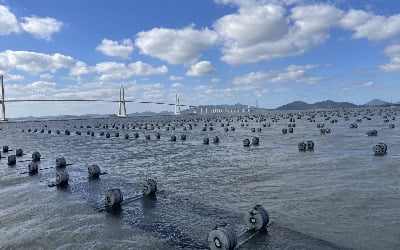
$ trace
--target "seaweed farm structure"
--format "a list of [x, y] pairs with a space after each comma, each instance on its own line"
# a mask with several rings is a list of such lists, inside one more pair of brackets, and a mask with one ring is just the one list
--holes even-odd
[[392, 219], [400, 216], [398, 195], [399, 161], [400, 157], [398, 108], [369, 108], [365, 109], [248, 112], [244, 113], [213, 113], [172, 116], [114, 117], [100, 119], [15, 121], [0, 124], [1, 147], [0, 172], [0, 219], [2, 223], [0, 241], [4, 248], [81, 248], [190, 249], [398, 249], [400, 221]]

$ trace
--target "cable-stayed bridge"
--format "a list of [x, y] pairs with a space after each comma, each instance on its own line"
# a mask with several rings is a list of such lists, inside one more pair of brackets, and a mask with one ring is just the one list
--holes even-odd
[[117, 116], [121, 117], [125, 117], [127, 116], [125, 103], [151, 104], [175, 106], [175, 110], [174, 114], [179, 115], [181, 110], [179, 109], [182, 107], [187, 107], [191, 110], [191, 109], [196, 107], [196, 106], [181, 104], [179, 102], [179, 96], [180, 95], [176, 94], [175, 103], [156, 102], [150, 101], [125, 100], [124, 93], [124, 89], [122, 84], [120, 90], [120, 100], [89, 99], [11, 99], [7, 100], [4, 96], [5, 96], [3, 79], [3, 75], [0, 75], [0, 79], [2, 94], [0, 102], [2, 105], [2, 116], [0, 120], [6, 121], [5, 110], [5, 103], [31, 102], [98, 102], [115, 103], [119, 103], [119, 108]]

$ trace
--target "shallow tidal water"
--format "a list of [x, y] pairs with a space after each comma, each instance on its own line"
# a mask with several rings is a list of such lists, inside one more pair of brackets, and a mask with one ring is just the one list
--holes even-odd
[[[226, 222], [238, 235], [246, 229], [242, 213], [259, 203], [269, 212], [271, 223], [267, 233], [261, 232], [242, 245], [239, 249], [400, 249], [400, 124], [397, 115], [398, 110], [388, 108], [365, 110], [310, 111], [162, 116], [48, 121], [4, 122], [0, 124], [0, 146], [8, 145], [13, 151], [2, 153], [0, 164], [0, 249], [208, 249], [207, 235], [217, 223]], [[121, 188], [125, 199], [141, 194], [141, 184], [145, 178], [156, 178], [159, 191], [154, 198], [142, 197], [110, 211], [97, 212], [104, 205], [104, 193], [111, 188]], [[48, 184], [55, 183], [56, 157], [65, 156], [70, 179], [67, 187], [48, 187]], [[39, 173], [31, 176], [25, 172], [34, 151], [40, 152]], [[88, 179], [87, 167], [96, 163], [106, 174], [97, 179]], [[388, 145], [388, 153], [383, 156], [374, 156], [372, 147], [381, 141]], [[22, 148], [25, 155], [18, 158], [15, 166], [7, 165], [7, 155], [15, 154], [16, 148]], [[313, 151], [298, 151], [298, 142], [311, 140], [316, 144]], [[256, 136], [261, 140], [258, 146], [243, 147], [242, 141]], [[331, 130], [331, 134], [321, 134], [317, 123], [322, 123]], [[295, 123], [294, 132], [283, 134], [281, 130], [291, 123]], [[378, 131], [378, 136], [367, 136], [366, 132], [373, 129]], [[204, 136], [210, 139], [210, 145], [203, 145]], [[216, 135], [221, 140], [216, 144], [211, 141]], [[349, 128], [350, 123], [358, 123], [358, 128]], [[261, 128], [261, 132], [251, 132], [251, 128]], [[171, 135], [176, 135], [176, 142], [170, 141]], [[111, 133], [109, 138], [99, 132]], [[157, 132], [161, 134], [160, 140], [154, 136]], [[65, 135], [64, 130], [70, 130], [71, 135]], [[396, 128], [389, 128], [388, 124], [394, 124]], [[134, 133], [138, 133], [140, 138], [134, 138]], [[186, 140], [179, 140], [184, 133]], [[93, 137], [87, 131], [95, 132]], [[150, 141], [144, 138], [150, 134]], [[130, 139], [123, 138], [126, 133]]]

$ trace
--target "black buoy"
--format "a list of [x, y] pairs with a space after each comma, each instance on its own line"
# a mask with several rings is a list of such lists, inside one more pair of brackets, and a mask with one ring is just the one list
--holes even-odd
[[41, 154], [38, 152], [34, 152], [32, 155], [32, 161], [40, 161], [41, 157]]
[[23, 150], [20, 148], [16, 150], [16, 156], [18, 157], [23, 156]]
[[66, 161], [64, 157], [60, 157], [56, 158], [56, 166], [59, 167], [65, 167], [66, 165]]
[[28, 165], [28, 171], [30, 175], [34, 175], [34, 174], [38, 173], [38, 166], [37, 162], [30, 162]]
[[255, 206], [245, 213], [244, 218], [245, 224], [252, 230], [264, 230], [269, 222], [269, 215], [267, 211], [260, 205]]
[[8, 158], [8, 165], [12, 166], [16, 164], [16, 155], [9, 155]]
[[259, 137], [256, 137], [252, 138], [252, 145], [256, 145], [254, 146], [259, 145]]
[[117, 188], [115, 189], [111, 189], [106, 192], [105, 197], [105, 205], [110, 207], [115, 206], [119, 206], [123, 201], [123, 195], [121, 190]]
[[248, 139], [244, 139], [243, 142], [243, 146], [245, 147], [249, 147], [250, 145], [250, 140]]
[[214, 136], [213, 139], [213, 143], [219, 143], [219, 137], [218, 136]]
[[208, 237], [208, 240], [209, 246], [211, 250], [221, 250], [219, 249], [231, 250], [235, 249], [235, 248], [237, 244], [237, 237], [233, 230], [225, 225], [218, 225], [214, 227], [214, 229], [209, 233]]
[[143, 195], [147, 196], [152, 195], [154, 195], [157, 190], [157, 183], [155, 179], [146, 179], [142, 185], [142, 191]]
[[67, 172], [63, 170], [59, 170], [61, 171], [57, 171], [56, 176], [56, 184], [57, 186], [61, 186], [68, 185], [69, 177], [69, 176], [68, 172]]
[[203, 144], [208, 145], [209, 143], [209, 139], [210, 138], [206, 137], [204, 138], [203, 139]]
[[88, 174], [90, 178], [95, 178], [99, 177], [100, 173], [100, 169], [98, 165], [92, 165], [88, 167]]
[[307, 148], [307, 146], [305, 142], [300, 142], [298, 145], [298, 149], [301, 151], [305, 151]]

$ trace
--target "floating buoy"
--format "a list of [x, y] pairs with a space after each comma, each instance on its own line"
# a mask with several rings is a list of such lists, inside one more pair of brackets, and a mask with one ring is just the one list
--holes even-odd
[[232, 126], [230, 129], [231, 131], [235, 131], [235, 127]]
[[60, 157], [56, 158], [56, 166], [59, 167], [65, 167], [66, 165], [66, 161], [64, 157]]
[[252, 145], [259, 145], [259, 137], [253, 137], [252, 140]]
[[288, 131], [286, 128], [283, 128], [282, 131], [282, 133], [286, 134]]
[[307, 148], [307, 146], [305, 142], [300, 142], [298, 145], [298, 149], [301, 151], [305, 151]]
[[293, 127], [290, 127], [288, 130], [289, 133], [293, 133], [294, 131]]
[[92, 130], [90, 134], [92, 136], [94, 136], [94, 132]]
[[350, 126], [350, 128], [357, 128], [358, 127], [357, 123], [352, 123]]
[[76, 131], [76, 135], [81, 135], [81, 132], [80, 131]]
[[369, 136], [377, 136], [377, 132], [378, 134], [377, 130], [371, 130], [366, 133], [368, 137]]
[[314, 145], [313, 141], [306, 141], [307, 149], [309, 150], [313, 150], [314, 149]]
[[251, 128], [251, 132], [255, 132], [256, 131], [255, 128]]
[[134, 133], [134, 138], [139, 138], [139, 133]]
[[218, 136], [214, 136], [213, 139], [213, 143], [219, 143], [219, 137]]
[[245, 147], [249, 147], [250, 145], [250, 140], [248, 139], [244, 139], [243, 142], [243, 146]]
[[205, 145], [209, 144], [209, 139], [210, 138], [207, 137], [203, 138], [203, 144], [205, 144]]
[[374, 154], [377, 155], [385, 155], [387, 152], [387, 145], [384, 143], [380, 143], [376, 145], [373, 148]]
[[14, 155], [9, 155], [8, 158], [8, 165], [10, 165], [11, 166], [16, 164], [16, 156]]
[[106, 192], [105, 197], [105, 205], [108, 206], [119, 206], [123, 201], [123, 195], [121, 190], [117, 188], [115, 189], [111, 189]]
[[115, 137], [119, 137], [119, 132], [116, 132], [115, 135]]
[[160, 133], [156, 133], [156, 139], [160, 139], [161, 136]]
[[129, 139], [129, 134], [125, 134], [124, 138], [127, 139]]
[[56, 134], [60, 134], [60, 130], [56, 130]]
[[104, 131], [102, 131], [98, 134], [101, 136], [104, 136]]
[[69, 177], [69, 176], [68, 172], [67, 172], [63, 170], [59, 170], [61, 171], [57, 171], [56, 176], [56, 184], [57, 186], [61, 186], [68, 185]]
[[180, 139], [183, 141], [186, 140], [186, 135], [181, 135]]
[[170, 139], [170, 141], [176, 141], [176, 136], [174, 135], [172, 135]]
[[224, 130], [226, 132], [230, 131], [229, 130], [228, 127], [225, 127]]
[[145, 138], [146, 140], [150, 140], [151, 138], [151, 136], [150, 135], [146, 135]]
[[16, 150], [16, 156], [21, 157], [19, 156], [23, 156], [23, 150], [20, 148]]
[[28, 165], [28, 171], [30, 175], [32, 175], [38, 173], [38, 164], [35, 162], [30, 162]]
[[208, 238], [208, 240], [209, 246], [211, 250], [219, 250], [221, 249], [232, 250], [236, 247], [237, 243], [237, 237], [233, 230], [230, 228], [223, 225], [218, 225], [209, 233]]
[[389, 124], [389, 128], [395, 128], [395, 124]]
[[32, 155], [32, 161], [40, 161], [41, 155], [39, 152], [34, 152]]
[[51, 134], [51, 130], [48, 130], [48, 134]]
[[2, 152], [3, 151], [5, 153], [9, 151], [9, 147], [7, 146], [3, 146]]
[[142, 185], [142, 191], [143, 195], [149, 196], [150, 195], [154, 195], [157, 190], [157, 184], [156, 180], [152, 179], [146, 179]]
[[257, 132], [261, 132], [263, 130], [261, 128], [257, 128]]
[[100, 169], [98, 165], [92, 165], [88, 167], [88, 173], [89, 177], [94, 178], [95, 178], [99, 177], [100, 173]]
[[65, 130], [65, 135], [70, 135], [70, 131], [69, 130]]
[[264, 230], [269, 222], [269, 215], [267, 211], [260, 205], [257, 205], [245, 213], [244, 218], [245, 224], [252, 230]]
[[106, 138], [110, 138], [110, 133], [108, 131], [106, 134]]

